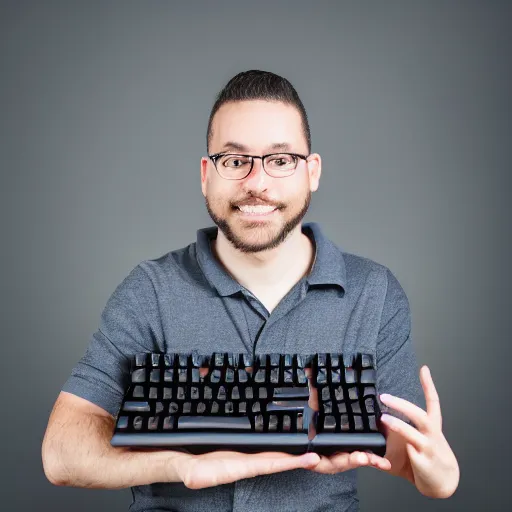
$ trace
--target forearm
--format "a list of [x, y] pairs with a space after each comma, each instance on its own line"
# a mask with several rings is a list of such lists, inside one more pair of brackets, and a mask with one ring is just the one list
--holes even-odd
[[64, 422], [54, 421], [43, 442], [43, 462], [46, 474], [49, 480], [56, 485], [89, 488], [117, 489], [160, 482], [180, 481], [172, 462], [174, 454], [170, 451], [136, 451], [125, 448], [110, 446], [110, 440], [114, 426], [114, 418], [89, 415]]

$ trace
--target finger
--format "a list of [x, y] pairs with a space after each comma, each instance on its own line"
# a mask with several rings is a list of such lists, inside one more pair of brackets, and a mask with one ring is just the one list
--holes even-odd
[[383, 403], [393, 409], [402, 413], [410, 420], [414, 423], [419, 430], [424, 431], [431, 429], [431, 423], [426, 411], [406, 400], [389, 394], [381, 394], [380, 398]]
[[397, 433], [408, 443], [412, 444], [419, 452], [424, 452], [428, 449], [429, 441], [426, 436], [415, 428], [400, 419], [387, 414], [383, 414], [380, 419], [387, 427], [389, 429]]
[[308, 469], [317, 465], [320, 459], [319, 455], [315, 453], [307, 453], [300, 456], [296, 456], [288, 454], [270, 452], [265, 453], [250, 455], [248, 459], [240, 459], [240, 472], [237, 479], [246, 478], [250, 478], [256, 476], [270, 474], [295, 469]]
[[420, 371], [420, 378], [425, 395], [427, 414], [435, 425], [442, 431], [442, 420], [439, 396], [436, 389], [428, 366], [424, 365]]
[[322, 456], [319, 464], [313, 468], [313, 471], [321, 473], [333, 474], [364, 466], [368, 466], [383, 470], [388, 470], [391, 468], [391, 464], [388, 459], [384, 459], [376, 455], [365, 452], [356, 452], [348, 453], [338, 453], [331, 456], [330, 457]]

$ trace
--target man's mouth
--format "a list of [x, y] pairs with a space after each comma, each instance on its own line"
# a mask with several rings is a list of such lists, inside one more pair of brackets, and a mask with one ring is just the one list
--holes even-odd
[[270, 214], [278, 208], [274, 206], [258, 205], [241, 205], [237, 207], [242, 213], [256, 215], [261, 215]]

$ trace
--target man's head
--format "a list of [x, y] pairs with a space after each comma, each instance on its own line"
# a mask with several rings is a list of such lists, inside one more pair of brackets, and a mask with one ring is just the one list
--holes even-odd
[[[310, 153], [311, 140], [306, 112], [294, 88], [287, 80], [272, 73], [256, 70], [241, 73], [232, 78], [217, 97], [210, 116], [207, 133], [207, 150], [209, 155], [229, 154], [261, 156], [271, 154], [282, 154], [265, 160], [265, 172], [262, 159], [254, 158], [251, 172], [251, 158], [223, 157], [201, 158], [201, 183], [207, 209], [212, 219], [232, 245], [243, 252], [258, 252], [277, 247], [300, 223], [308, 209], [312, 192], [317, 190], [321, 169], [320, 155]], [[277, 209], [264, 215], [241, 211], [249, 205], [265, 205]], [[281, 153], [292, 153], [300, 156], [285, 156]]]

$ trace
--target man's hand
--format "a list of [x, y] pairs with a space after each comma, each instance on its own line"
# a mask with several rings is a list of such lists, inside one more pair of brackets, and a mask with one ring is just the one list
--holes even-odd
[[412, 482], [421, 493], [429, 497], [438, 498], [447, 498], [455, 492], [459, 482], [460, 472], [457, 460], [442, 431], [442, 419], [439, 398], [429, 370], [427, 366], [423, 366], [420, 371], [420, 380], [425, 394], [427, 411], [403, 399], [385, 394], [380, 395], [381, 401], [391, 408], [404, 414], [417, 428], [410, 425], [398, 418], [385, 414], [381, 418], [387, 434], [387, 449], [385, 457], [392, 464], [389, 472], [405, 478]]
[[186, 487], [193, 489], [199, 489], [233, 482], [242, 479], [294, 469], [309, 469], [319, 464], [320, 457], [314, 453], [309, 453], [299, 456], [275, 452], [269, 452], [254, 454], [247, 454], [229, 451], [217, 451], [200, 455], [194, 455], [177, 452], [171, 461], [170, 476], [169, 480], [173, 481], [176, 474]]
[[[386, 439], [387, 449], [384, 457], [364, 452], [342, 453], [327, 457], [322, 455], [319, 464], [311, 469], [323, 473], [336, 473], [363, 466], [369, 466], [409, 480], [424, 495], [435, 498], [447, 498], [454, 493], [458, 485], [460, 474], [456, 458], [442, 432], [442, 420], [439, 399], [427, 365], [420, 369], [420, 379], [426, 398], [427, 412], [404, 399], [384, 394], [380, 395], [381, 401], [386, 405], [402, 413], [418, 427], [416, 428], [397, 418], [384, 413], [381, 417], [381, 423]], [[317, 405], [315, 396], [310, 404], [314, 409]]]

